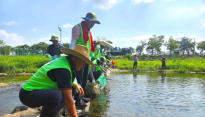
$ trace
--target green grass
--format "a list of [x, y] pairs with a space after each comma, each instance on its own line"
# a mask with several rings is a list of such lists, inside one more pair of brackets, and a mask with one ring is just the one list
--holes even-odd
[[[182, 72], [205, 72], [205, 59], [198, 58], [194, 58], [182, 60], [179, 58], [174, 57], [172, 60], [167, 60], [166, 62], [167, 70], [172, 71], [184, 73]], [[140, 71], [156, 71], [161, 70], [162, 63], [160, 62], [162, 61], [138, 61], [137, 70]], [[133, 65], [134, 61], [131, 61], [127, 59], [120, 59], [118, 60], [114, 60], [115, 64], [115, 68], [120, 69], [124, 69], [131, 70], [133, 69]]]
[[49, 62], [49, 59], [44, 56], [33, 56], [29, 55], [27, 56], [0, 56], [0, 73], [24, 73], [22, 72], [29, 73], [34, 73], [43, 65], [48, 62]]
[[[28, 55], [30, 56], [0, 56], [0, 73], [21, 73], [25, 72], [26, 73], [34, 73], [43, 65], [48, 62], [49, 62], [49, 59], [44, 56], [34, 56]], [[181, 72], [181, 73], [186, 72], [205, 72], [205, 58], [188, 58], [183, 60], [179, 57], [173, 57], [173, 58], [166, 61], [166, 65], [168, 70], [170, 71]], [[140, 71], [156, 71], [161, 70], [162, 63], [160, 62], [162, 61], [147, 61], [143, 60], [145, 61], [138, 61], [137, 70]], [[126, 59], [122, 59], [120, 56], [119, 59], [114, 60], [115, 64], [115, 68], [119, 69], [123, 69], [132, 70], [134, 61]]]

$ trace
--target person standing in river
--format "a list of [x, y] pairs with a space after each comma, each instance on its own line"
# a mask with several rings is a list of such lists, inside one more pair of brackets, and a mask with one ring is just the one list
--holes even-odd
[[85, 95], [84, 94], [84, 92], [82, 88], [75, 83], [73, 83], [73, 82], [75, 78], [76, 71], [78, 71], [82, 69], [86, 63], [92, 66], [96, 67], [89, 59], [89, 50], [84, 46], [80, 45], [76, 45], [74, 49], [62, 48], [61, 49], [62, 52], [69, 56], [64, 56], [47, 63], [40, 68], [29, 80], [29, 81], [24, 84], [20, 90], [19, 95], [20, 100], [23, 104], [32, 108], [43, 106], [42, 109], [40, 117], [56, 117], [59, 111], [66, 105], [67, 111], [70, 117], [77, 117], [76, 109], [75, 104], [73, 98], [75, 91], [76, 90], [72, 91], [72, 86], [76, 88], [79, 92], [79, 96]]
[[[90, 12], [89, 11], [86, 15], [86, 17], [83, 17], [81, 18], [85, 20], [76, 25], [72, 28], [72, 37], [71, 43], [69, 47], [71, 49], [73, 49], [76, 45], [77, 44], [83, 45], [87, 47], [91, 53], [91, 51], [94, 52], [95, 50], [94, 44], [93, 42], [92, 35], [90, 30], [95, 24], [99, 24], [101, 23], [97, 20], [97, 16], [94, 13]], [[76, 76], [77, 82], [81, 85], [84, 90], [88, 79], [89, 64], [85, 64], [85, 65], [81, 70], [76, 72]], [[74, 96], [75, 101], [76, 99], [75, 105], [81, 108], [86, 107], [87, 105], [86, 103], [90, 101], [90, 98], [85, 98], [83, 95], [81, 98], [77, 92]]]
[[136, 54], [134, 57], [134, 58], [133, 70], [136, 70], [137, 66], [138, 58]]
[[161, 59], [162, 65], [162, 71], [164, 66], [166, 70], [167, 68], [165, 62], [166, 62], [166, 58], [163, 56], [161, 56], [162, 60]]

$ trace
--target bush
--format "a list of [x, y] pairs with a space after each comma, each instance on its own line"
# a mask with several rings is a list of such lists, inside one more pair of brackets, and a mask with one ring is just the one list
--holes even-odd
[[133, 58], [132, 54], [131, 53], [127, 53], [125, 56], [125, 58], [129, 59], [129, 60]]

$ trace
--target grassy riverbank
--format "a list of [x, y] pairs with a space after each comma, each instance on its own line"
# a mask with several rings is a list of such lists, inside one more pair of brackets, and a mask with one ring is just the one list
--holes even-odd
[[[0, 56], [0, 73], [34, 73], [43, 65], [48, 62], [49, 62], [49, 59], [44, 56]], [[184, 59], [184, 60], [179, 57], [173, 57], [173, 59], [170, 59], [166, 61], [166, 64], [168, 71], [181, 72], [205, 72], [205, 58], [190, 58]], [[156, 71], [161, 70], [162, 63], [158, 60], [152, 61], [148, 61], [142, 60], [144, 61], [138, 61], [138, 65], [137, 70], [140, 71]], [[114, 60], [115, 64], [115, 68], [120, 69], [132, 70], [134, 60], [122, 59], [116, 59], [118, 60]]]
[[38, 69], [39, 68], [46, 63], [49, 62], [49, 59], [44, 56], [0, 56], [0, 73], [22, 73], [24, 72], [29, 73], [33, 73], [37, 71]]
[[[166, 63], [167, 69], [168, 71], [181, 72], [205, 72], [205, 59], [199, 58], [194, 58], [181, 60], [183, 59], [175, 57], [171, 60], [167, 60]], [[156, 71], [161, 70], [162, 65], [161, 61], [138, 61], [137, 70], [140, 71]], [[131, 61], [127, 59], [121, 59], [117, 60], [114, 60], [115, 64], [115, 68], [120, 69], [124, 69], [131, 70], [133, 69], [133, 65], [134, 61]]]

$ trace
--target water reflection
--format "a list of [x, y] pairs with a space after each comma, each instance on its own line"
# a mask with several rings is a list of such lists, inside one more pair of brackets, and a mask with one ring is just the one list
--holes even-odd
[[[182, 117], [191, 116], [204, 116], [205, 108], [205, 74], [191, 74], [183, 73], [185, 74], [172, 73], [160, 72], [152, 73], [132, 72], [130, 73], [123, 73], [111, 74], [109, 79], [107, 79], [107, 87], [99, 96], [92, 98], [91, 102], [90, 111], [89, 117], [105, 117], [112, 116], [110, 117], [141, 116], [146, 116], [150, 117], [155, 116], [164, 116], [168, 117], [177, 116], [184, 116]], [[0, 102], [0, 114], [8, 112], [8, 108], [13, 108], [15, 104], [20, 103], [18, 99], [16, 91], [12, 89], [10, 93], [5, 93], [0, 90], [1, 99]], [[21, 77], [12, 77], [7, 80], [4, 78], [0, 79], [0, 82], [12, 82], [20, 80], [28, 80], [30, 77], [25, 78]], [[10, 105], [6, 107], [5, 105]]]
[[137, 78], [137, 71], [133, 71], [133, 78]]
[[91, 98], [92, 100], [90, 101], [90, 105], [91, 105], [89, 110], [90, 110], [88, 117], [103, 117], [101, 116], [105, 117], [107, 116], [106, 112], [108, 109], [109, 107], [110, 109], [109, 104], [109, 98], [107, 97], [107, 93], [109, 93], [109, 89], [105, 90], [102, 90], [100, 95], [98, 95], [95, 97]]
[[161, 83], [164, 83], [166, 75], [166, 73], [162, 72], [161, 75]]

